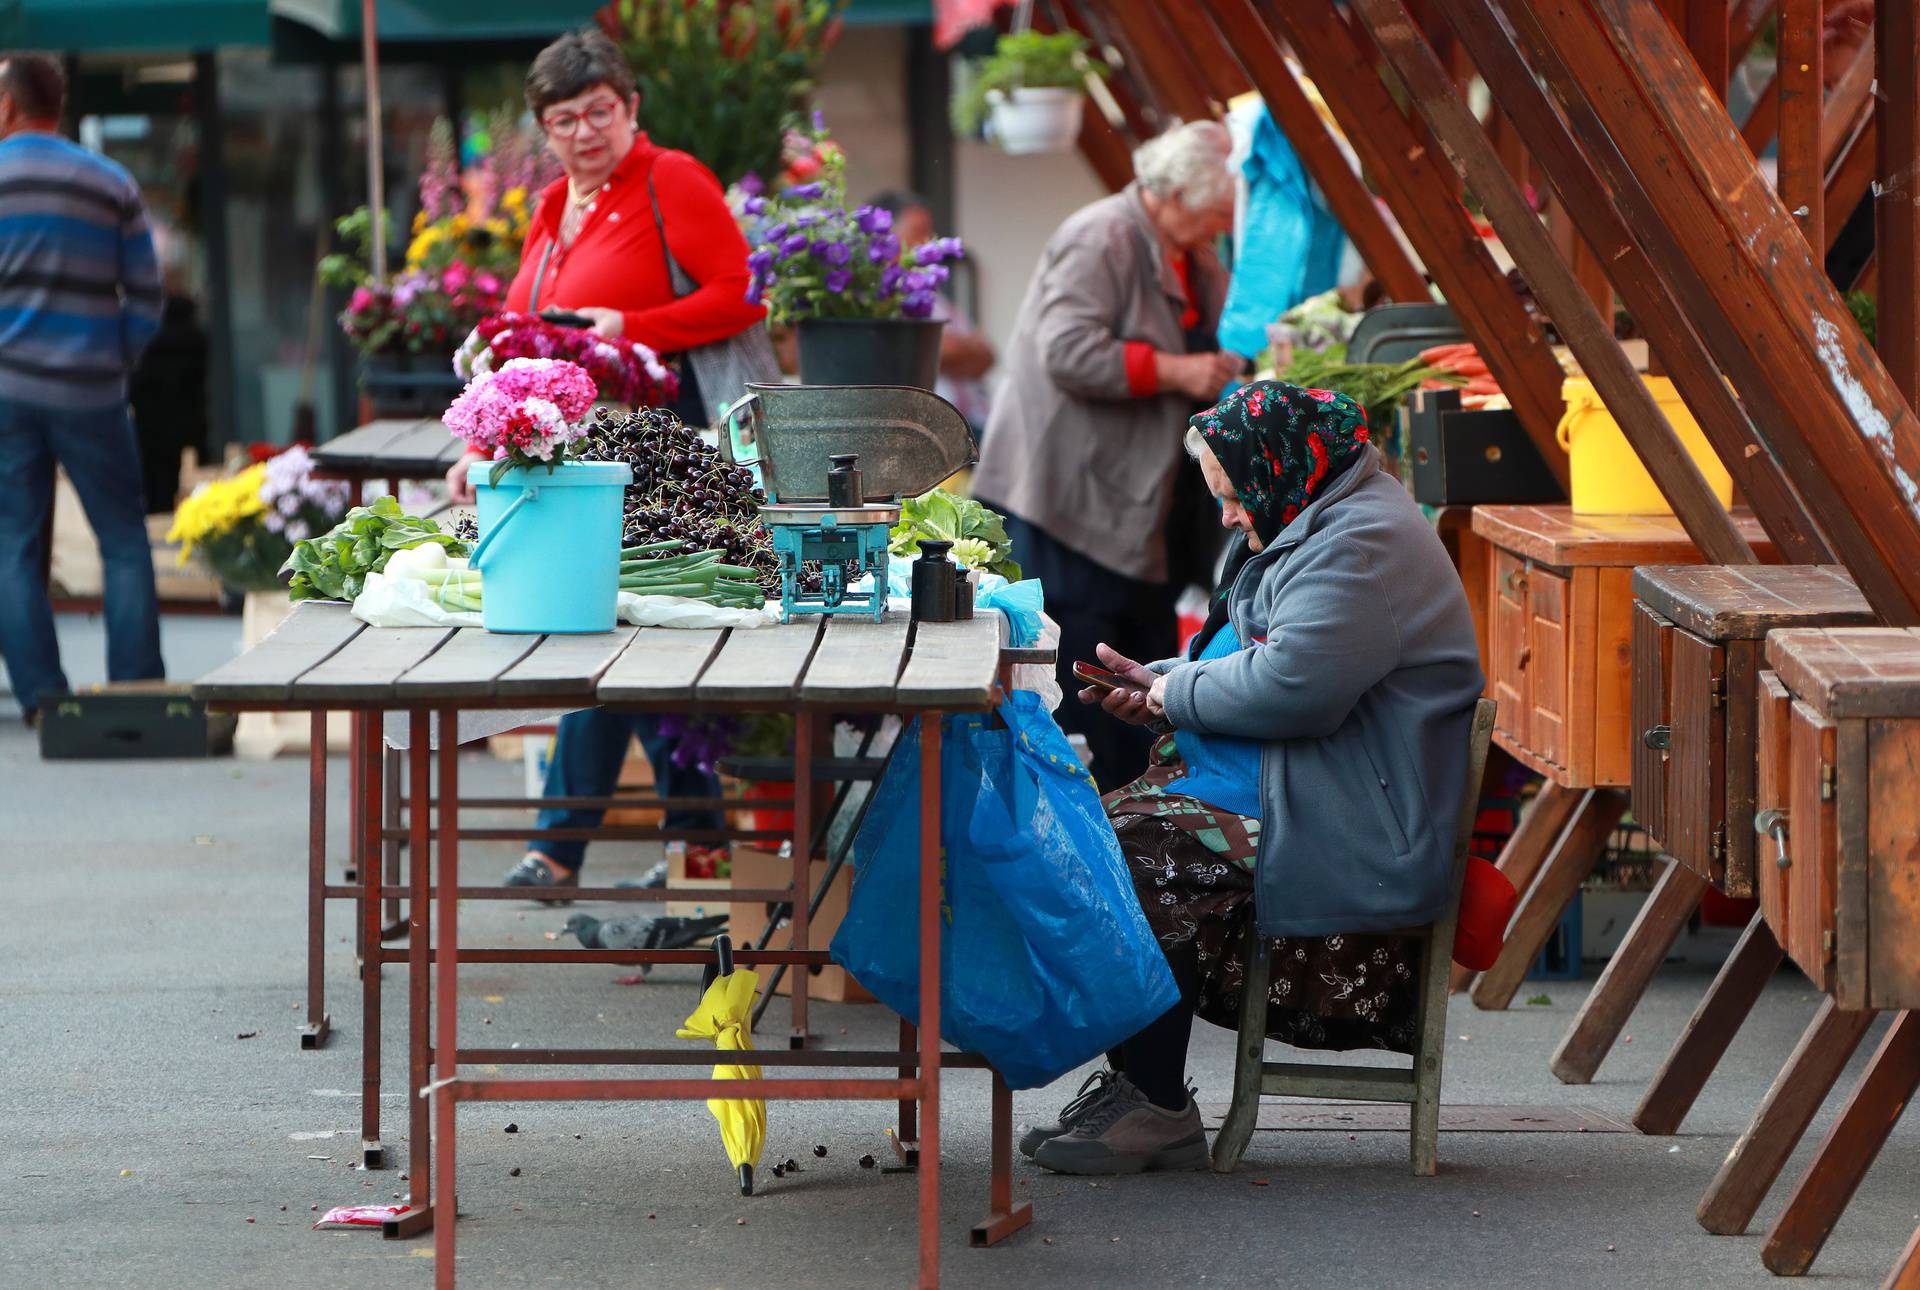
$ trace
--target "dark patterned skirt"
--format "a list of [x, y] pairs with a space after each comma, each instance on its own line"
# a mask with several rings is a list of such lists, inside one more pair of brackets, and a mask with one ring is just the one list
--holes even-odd
[[[1185, 771], [1170, 736], [1156, 746], [1150, 768], [1140, 780], [1106, 797], [1106, 805], [1145, 915], [1163, 947], [1196, 946], [1200, 980], [1197, 1015], [1230, 1030], [1238, 1027], [1241, 989], [1245, 978], [1244, 941], [1254, 910], [1254, 868], [1260, 822], [1215, 809], [1192, 798], [1162, 791]], [[1272, 944], [1266, 1030], [1269, 1037], [1298, 1048], [1341, 1050], [1375, 1048], [1411, 1054], [1416, 1030], [1419, 942], [1408, 938], [1373, 934], [1278, 939]]]

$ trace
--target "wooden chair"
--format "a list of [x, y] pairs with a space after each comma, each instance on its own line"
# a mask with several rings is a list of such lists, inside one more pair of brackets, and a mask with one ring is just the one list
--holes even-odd
[[1468, 751], [1467, 774], [1453, 854], [1453, 900], [1441, 918], [1429, 925], [1393, 933], [1425, 940], [1420, 971], [1418, 1021], [1412, 1066], [1406, 1069], [1265, 1061], [1265, 1029], [1271, 943], [1249, 927], [1238, 1034], [1239, 1040], [1232, 1103], [1213, 1145], [1213, 1169], [1230, 1173], [1240, 1162], [1254, 1132], [1261, 1095], [1289, 1095], [1338, 1100], [1411, 1103], [1410, 1156], [1414, 1174], [1431, 1177], [1437, 1170], [1436, 1151], [1451, 956], [1458, 917], [1459, 897], [1494, 721], [1495, 701], [1482, 697], [1474, 709]]

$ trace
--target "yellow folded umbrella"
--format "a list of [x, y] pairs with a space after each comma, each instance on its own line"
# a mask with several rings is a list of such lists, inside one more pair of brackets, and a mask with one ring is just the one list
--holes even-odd
[[[710, 1038], [719, 1051], [751, 1051], [751, 1009], [758, 988], [758, 975], [750, 970], [731, 970], [731, 952], [722, 952], [722, 973], [708, 986], [698, 1007], [676, 1033], [682, 1039]], [[706, 1105], [720, 1125], [723, 1142], [731, 1163], [736, 1167], [742, 1196], [752, 1194], [753, 1172], [765, 1145], [766, 1113], [764, 1100], [709, 1098]], [[716, 1064], [712, 1070], [714, 1079], [758, 1080], [763, 1069], [757, 1064]]]

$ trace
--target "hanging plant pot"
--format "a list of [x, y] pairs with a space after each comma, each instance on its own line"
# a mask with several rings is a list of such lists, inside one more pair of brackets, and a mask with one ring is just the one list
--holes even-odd
[[806, 385], [885, 385], [914, 387], [931, 391], [937, 382], [943, 321], [935, 319], [842, 319], [808, 318], [796, 322], [801, 380]]
[[986, 129], [988, 139], [1010, 156], [1068, 152], [1075, 146], [1082, 122], [1086, 96], [1079, 88], [1046, 87], [991, 91], [988, 96], [989, 112]]

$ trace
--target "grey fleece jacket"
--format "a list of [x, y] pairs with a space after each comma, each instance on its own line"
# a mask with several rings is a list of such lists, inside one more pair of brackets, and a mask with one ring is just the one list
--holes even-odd
[[1205, 661], [1167, 660], [1150, 666], [1166, 675], [1165, 712], [1174, 729], [1262, 740], [1262, 824], [1256, 875], [1257, 925], [1264, 936], [1326, 935], [1384, 930], [1429, 922], [1439, 916], [1451, 894], [1451, 854], [1464, 778], [1471, 710], [1485, 684], [1464, 589], [1439, 539], [1412, 500], [1370, 447], [1239, 573], [1229, 593], [1228, 615], [1241, 641], [1255, 643], [1227, 657]]

